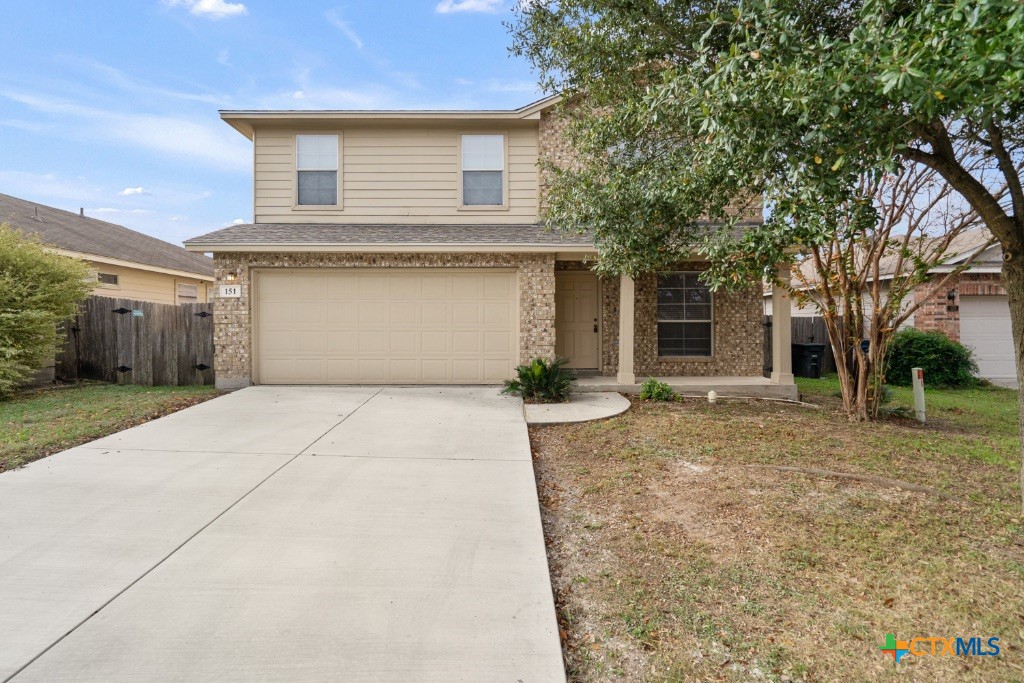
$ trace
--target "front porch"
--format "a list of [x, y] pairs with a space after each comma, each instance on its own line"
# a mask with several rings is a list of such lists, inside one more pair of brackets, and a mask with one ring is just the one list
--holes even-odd
[[[650, 376], [668, 384], [679, 393], [695, 395], [715, 391], [722, 395], [797, 399], [798, 393], [791, 370], [790, 305], [786, 292], [777, 288], [773, 291], [774, 310], [780, 311], [771, 327], [772, 341], [771, 377], [762, 377], [764, 334], [761, 287], [735, 292], [713, 293], [698, 282], [696, 276], [707, 264], [691, 261], [669, 274], [599, 278], [581, 263], [560, 263], [556, 265], [556, 355], [567, 358], [580, 377], [579, 391], [615, 391], [635, 394]], [[789, 264], [780, 264], [779, 270], [788, 274]]]
[[[769, 378], [754, 376], [747, 377], [735, 376], [690, 377], [655, 377], [654, 379], [668, 384], [678, 394], [685, 395], [702, 396], [713, 390], [720, 396], [738, 396], [760, 398], [774, 398], [795, 400], [799, 397], [795, 383], [783, 384], [774, 382]], [[641, 386], [650, 377], [636, 377], [634, 383], [619, 383], [618, 378], [592, 375], [579, 377], [577, 381], [577, 391], [582, 393], [611, 391], [628, 394], [639, 393]]]

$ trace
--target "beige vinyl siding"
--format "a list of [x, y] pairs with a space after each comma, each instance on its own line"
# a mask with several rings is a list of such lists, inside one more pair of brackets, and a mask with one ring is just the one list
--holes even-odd
[[208, 302], [208, 290], [210, 286], [207, 282], [201, 280], [125, 267], [90, 262], [90, 268], [97, 272], [116, 274], [119, 281], [117, 286], [97, 285], [92, 293], [95, 295], [116, 298], [122, 298], [171, 304], [177, 303], [175, 293], [177, 283], [198, 285], [198, 302], [203, 303]]
[[[255, 222], [310, 223], [510, 223], [534, 222], [537, 217], [537, 128], [535, 122], [494, 122], [486, 125], [467, 122], [448, 124], [343, 124], [336, 129], [343, 137], [341, 163], [341, 207], [295, 208], [295, 135], [312, 129], [265, 126], [258, 129], [255, 138]], [[459, 136], [464, 133], [501, 133], [507, 136], [508, 209], [461, 209], [460, 182]], [[320, 133], [331, 133], [321, 125], [314, 129]]]

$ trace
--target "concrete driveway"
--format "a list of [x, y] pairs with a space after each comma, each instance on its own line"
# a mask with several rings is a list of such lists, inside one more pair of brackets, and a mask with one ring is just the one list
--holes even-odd
[[522, 403], [491, 388], [254, 387], [223, 397], [0, 475], [0, 680], [429, 680], [564, 681], [564, 675]]

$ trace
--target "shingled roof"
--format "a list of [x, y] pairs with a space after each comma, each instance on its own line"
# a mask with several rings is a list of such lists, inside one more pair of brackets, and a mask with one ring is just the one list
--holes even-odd
[[209, 277], [213, 276], [214, 271], [212, 259], [119, 225], [6, 195], [0, 193], [0, 220], [24, 232], [36, 235], [45, 243], [62, 250]]
[[588, 234], [568, 235], [552, 231], [539, 224], [489, 224], [485, 225], [417, 224], [296, 224], [262, 223], [236, 225], [184, 241], [187, 248], [218, 251], [217, 247], [261, 246], [270, 247], [295, 246], [305, 249], [332, 246], [406, 246], [411, 249], [418, 246], [439, 247], [470, 247], [535, 246], [540, 247], [593, 248], [593, 240]]

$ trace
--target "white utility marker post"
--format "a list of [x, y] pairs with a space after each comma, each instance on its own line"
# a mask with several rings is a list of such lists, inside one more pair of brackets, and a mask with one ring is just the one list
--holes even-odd
[[912, 368], [912, 380], [915, 416], [921, 423], [925, 423], [926, 418], [923, 371], [921, 368]]

